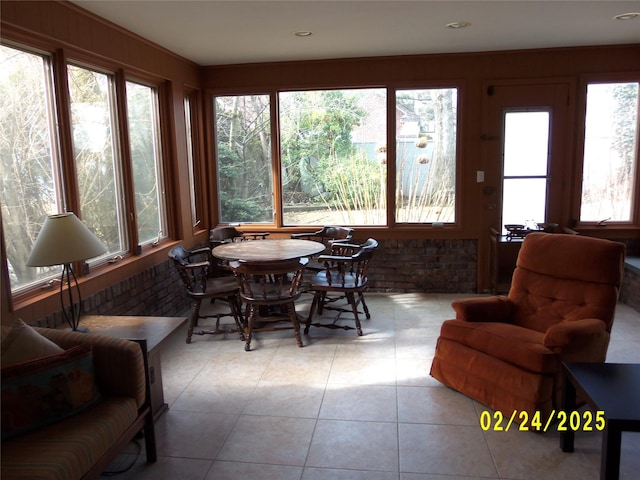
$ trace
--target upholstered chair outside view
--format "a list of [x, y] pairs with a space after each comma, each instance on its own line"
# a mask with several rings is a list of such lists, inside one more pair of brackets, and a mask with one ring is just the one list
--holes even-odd
[[[362, 244], [343, 243], [339, 242], [333, 244], [329, 255], [320, 255], [317, 260], [323, 264], [324, 269], [313, 276], [310, 288], [314, 295], [304, 332], [308, 333], [311, 325], [320, 327], [350, 329], [354, 327], [336, 324], [343, 313], [352, 313], [354, 317], [355, 327], [359, 336], [363, 334], [358, 308], [361, 304], [367, 319], [371, 318], [370, 313], [365, 301], [364, 292], [368, 283], [368, 272], [369, 264], [379, 244], [374, 238], [370, 238]], [[332, 323], [312, 323], [312, 319], [315, 312], [322, 315], [324, 309], [338, 311], [337, 315]], [[339, 307], [334, 303], [345, 298], [349, 308]]]
[[[192, 309], [187, 332], [186, 343], [191, 343], [192, 335], [219, 334], [239, 331], [241, 339], [244, 339], [240, 306], [238, 285], [233, 276], [222, 276], [218, 277], [211, 275], [210, 269], [215, 268], [208, 259], [211, 257], [209, 248], [198, 249], [189, 251], [180, 246], [173, 248], [168, 255], [172, 260], [186, 289], [187, 294], [192, 301]], [[231, 313], [219, 313], [211, 315], [200, 315], [201, 305], [204, 300], [212, 302], [218, 300], [227, 302]], [[215, 328], [208, 330], [193, 331], [198, 325], [199, 319], [216, 317]], [[236, 328], [221, 328], [220, 319], [225, 316], [233, 316]]]
[[[245, 350], [250, 352], [253, 332], [260, 332], [293, 329], [297, 345], [302, 348], [299, 323], [295, 309], [295, 302], [301, 295], [300, 285], [304, 269], [308, 261], [307, 258], [272, 262], [254, 262], [232, 261], [230, 265], [236, 277], [240, 290], [240, 297], [247, 307], [246, 321], [244, 329], [245, 339]], [[289, 326], [282, 326], [281, 321], [291, 322]]]
[[443, 322], [430, 374], [442, 383], [509, 417], [516, 411], [516, 423], [524, 423], [526, 411], [529, 421], [536, 412], [546, 420], [553, 410], [560, 407], [562, 362], [605, 362], [623, 270], [625, 247], [622, 243], [582, 236], [544, 233], [531, 233], [525, 238], [518, 256], [510, 290], [507, 296], [495, 296], [466, 299], [452, 302], [457, 318]]

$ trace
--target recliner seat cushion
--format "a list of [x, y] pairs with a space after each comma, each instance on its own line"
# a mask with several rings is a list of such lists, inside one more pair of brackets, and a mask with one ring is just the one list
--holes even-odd
[[543, 345], [544, 334], [539, 332], [508, 323], [486, 322], [469, 322], [461, 320], [448, 320], [443, 323], [441, 330], [441, 337], [466, 346], [470, 348], [497, 358], [501, 360], [532, 372], [543, 374], [554, 374], [559, 367], [557, 355]]

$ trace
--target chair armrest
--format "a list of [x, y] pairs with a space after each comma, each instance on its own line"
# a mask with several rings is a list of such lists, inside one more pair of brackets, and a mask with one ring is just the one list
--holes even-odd
[[206, 247], [201, 248], [195, 249], [189, 251], [189, 254], [192, 255], [204, 254], [209, 255], [211, 254], [211, 249]]
[[189, 265], [184, 265], [185, 270], [191, 270], [198, 269], [207, 268], [210, 266], [210, 262], [206, 261], [201, 261], [203, 262], [191, 263], [187, 264]]
[[452, 302], [452, 307], [456, 313], [456, 319], [472, 322], [496, 322], [509, 323], [514, 308], [512, 302], [505, 296], [493, 296], [489, 297], [476, 297], [467, 299], [463, 299]]
[[294, 239], [307, 239], [313, 238], [317, 236], [315, 233], [293, 233], [295, 234], [291, 234], [291, 238]]
[[546, 347], [552, 348], [565, 347], [571, 345], [580, 344], [602, 336], [606, 331], [606, 323], [600, 319], [590, 318], [589, 319], [569, 320], [565, 320], [550, 327], [545, 334], [543, 342]]
[[348, 262], [353, 260], [353, 258], [349, 256], [329, 255], [321, 255], [316, 258], [320, 262]]
[[92, 348], [95, 376], [100, 392], [105, 395], [129, 396], [136, 399], [139, 409], [145, 401], [146, 388], [144, 358], [140, 344], [134, 341], [104, 335], [36, 327], [36, 331], [66, 350], [80, 344], [90, 344]]

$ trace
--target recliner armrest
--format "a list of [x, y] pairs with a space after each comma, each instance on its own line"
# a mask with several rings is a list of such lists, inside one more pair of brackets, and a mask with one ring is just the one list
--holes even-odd
[[472, 322], [497, 322], [508, 323], [513, 313], [513, 303], [505, 296], [493, 296], [489, 297], [476, 297], [467, 299], [463, 299], [452, 302], [452, 307], [456, 313], [456, 319]]
[[572, 320], [565, 320], [550, 327], [545, 334], [543, 342], [545, 347], [556, 348], [570, 346], [582, 343], [601, 336], [606, 332], [606, 326], [605, 322], [599, 319], [591, 318], [586, 319]]

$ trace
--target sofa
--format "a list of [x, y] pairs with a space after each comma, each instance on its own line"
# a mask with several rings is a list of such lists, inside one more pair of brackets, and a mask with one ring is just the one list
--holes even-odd
[[3, 334], [2, 349], [2, 432], [0, 477], [4, 480], [17, 479], [69, 480], [97, 478], [128, 443], [140, 434], [144, 434], [147, 463], [157, 460], [153, 419], [151, 412], [145, 363], [147, 350], [144, 343], [98, 335], [43, 328], [33, 328], [18, 320]]

